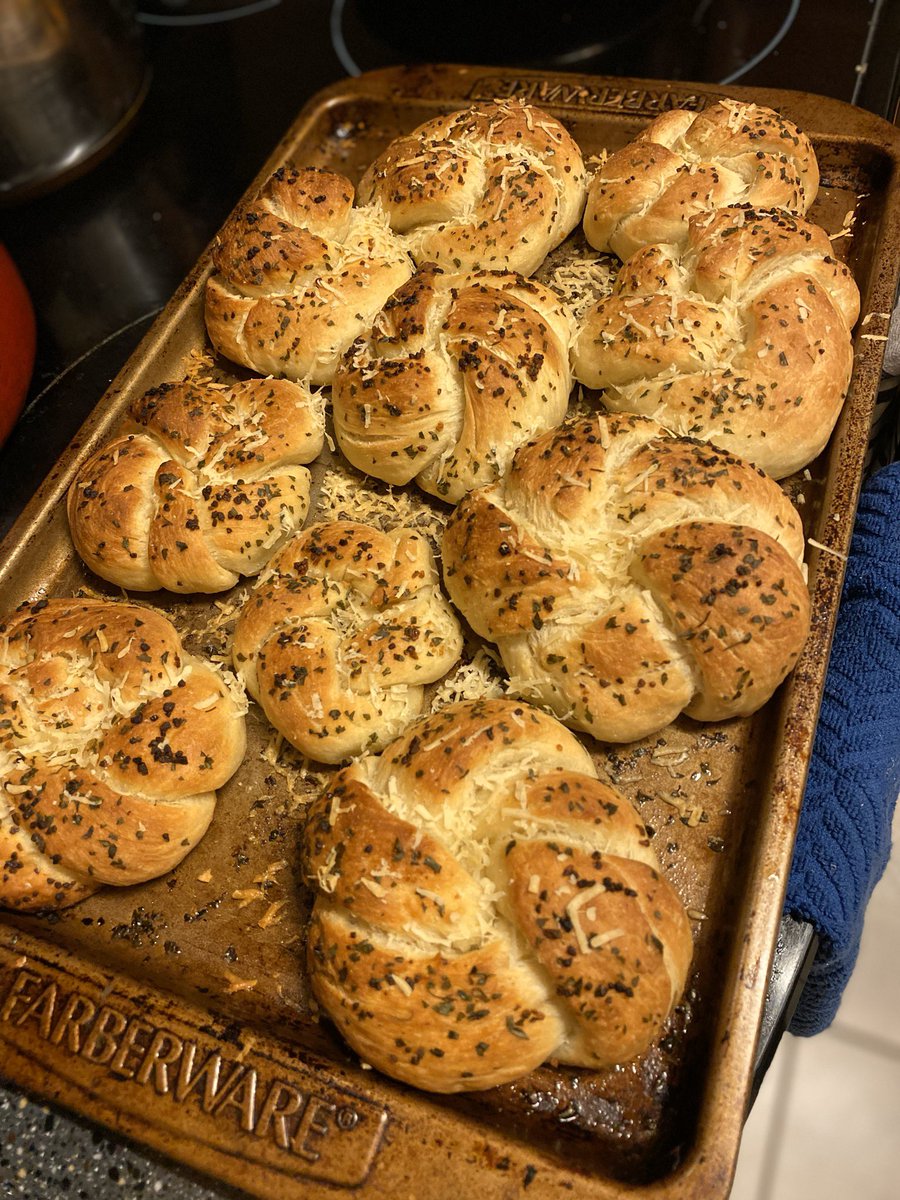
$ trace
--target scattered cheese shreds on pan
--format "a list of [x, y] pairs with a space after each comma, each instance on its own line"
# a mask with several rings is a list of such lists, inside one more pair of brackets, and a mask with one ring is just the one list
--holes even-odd
[[257, 923], [259, 928], [265, 929], [274, 924], [278, 924], [281, 920], [283, 915], [282, 910], [287, 903], [287, 899], [281, 899], [271, 903]]
[[223, 975], [228, 985], [225, 990], [228, 994], [255, 989], [259, 979], [244, 979], [235, 975], [231, 972], [226, 970]]
[[809, 545], [827, 554], [846, 562], [849, 560], [846, 554], [827, 546], [820, 542], [810, 537], [807, 541]]
[[505, 694], [502, 669], [498, 664], [495, 657], [481, 646], [470, 661], [462, 664], [440, 682], [433, 695], [431, 705], [432, 712], [456, 701], [500, 698]]
[[434, 509], [420, 492], [395, 492], [391, 487], [353, 475], [346, 469], [326, 471], [321, 482], [316, 511], [316, 520], [323, 521], [345, 520], [366, 523], [386, 531], [402, 527], [410, 527], [426, 533], [439, 545], [449, 516], [449, 511], [445, 512]]

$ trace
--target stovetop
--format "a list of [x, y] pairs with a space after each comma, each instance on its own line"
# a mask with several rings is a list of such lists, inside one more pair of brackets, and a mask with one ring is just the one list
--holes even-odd
[[433, 1], [405, 0], [386, 5], [379, 0], [336, 0], [331, 9], [331, 42], [344, 68], [352, 74], [378, 66], [415, 61], [459, 61], [583, 71], [596, 74], [727, 83], [744, 82], [819, 91], [855, 102], [863, 81], [856, 68], [862, 57], [860, 35], [877, 6], [866, 2], [828, 5], [812, 19], [811, 5], [800, 0], [769, 0], [763, 5], [731, 0], [571, 0], [548, 5], [545, 0], [520, 0], [515, 4], [486, 4], [481, 0], [454, 0], [452, 21], [439, 20], [440, 6]]
[[[900, 55], [900, 6], [883, 0], [652, 0], [493, 0], [393, 0], [137, 0], [153, 82], [142, 110], [122, 145], [87, 175], [22, 208], [0, 212], [0, 233], [31, 291], [38, 318], [38, 356], [27, 411], [0, 455], [0, 536], [6, 531], [159, 310], [183, 278], [309, 96], [349, 73], [405, 62], [450, 61], [796, 89], [830, 95], [895, 119]], [[37, 1143], [27, 1178], [18, 1179], [0, 1144], [0, 1181], [9, 1180], [9, 1196], [41, 1200], [59, 1197], [73, 1161], [81, 1192], [99, 1200], [122, 1195], [122, 1182], [172, 1197], [212, 1197], [224, 1194], [62, 1117], [36, 1109], [0, 1086], [0, 1132]]]

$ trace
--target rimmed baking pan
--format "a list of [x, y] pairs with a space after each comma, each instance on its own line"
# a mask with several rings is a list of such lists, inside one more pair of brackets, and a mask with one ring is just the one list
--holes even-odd
[[[594, 746], [600, 765], [639, 806], [665, 869], [687, 904], [697, 944], [688, 992], [661, 1041], [638, 1062], [600, 1073], [548, 1065], [515, 1084], [461, 1098], [427, 1096], [385, 1079], [352, 1056], [312, 1005], [303, 968], [305, 923], [311, 900], [298, 880], [296, 843], [305, 802], [328, 775], [281, 748], [257, 710], [249, 716], [250, 750], [238, 776], [222, 791], [212, 831], [175, 873], [137, 888], [104, 891], [54, 918], [0, 916], [0, 1039], [3, 1074], [39, 1096], [57, 1101], [259, 1197], [459, 1197], [724, 1197], [728, 1194], [750, 1089], [754, 1055], [879, 376], [881, 355], [900, 265], [900, 135], [884, 122], [847, 104], [801, 93], [733, 88], [727, 94], [775, 107], [811, 134], [822, 169], [822, 189], [811, 216], [837, 237], [834, 249], [851, 264], [864, 297], [850, 395], [835, 434], [822, 458], [786, 485], [801, 507], [811, 541], [812, 634], [798, 666], [775, 699], [751, 720], [701, 726], [682, 718], [658, 736], [625, 747]], [[672, 107], [702, 108], [722, 93], [707, 86], [475, 68], [439, 67], [375, 72], [317, 94], [263, 167], [256, 185], [283, 161], [340, 169], [355, 179], [388, 140], [433, 115], [479, 99], [522, 96], [565, 121], [588, 156], [623, 146], [653, 115]], [[62, 499], [77, 467], [114, 429], [128, 403], [149, 387], [211, 365], [201, 314], [207, 252], [148, 333], [0, 548], [0, 607], [79, 590], [115, 593], [84, 570], [70, 546]], [[368, 515], [389, 525], [408, 519], [433, 532], [447, 514], [438, 501], [364, 481], [332, 454], [315, 467], [314, 515]], [[222, 657], [244, 586], [218, 598], [147, 597], [170, 614], [192, 650]], [[218, 361], [224, 379], [238, 375]]]

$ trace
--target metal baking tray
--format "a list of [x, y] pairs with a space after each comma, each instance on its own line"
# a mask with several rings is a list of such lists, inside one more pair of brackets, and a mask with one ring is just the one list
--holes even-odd
[[[786, 485], [800, 502], [814, 548], [810, 549], [813, 629], [800, 663], [777, 697], [751, 720], [702, 726], [683, 718], [658, 736], [622, 748], [595, 747], [599, 764], [635, 802], [655, 833], [656, 851], [692, 915], [696, 950], [687, 994], [661, 1041], [638, 1062], [598, 1073], [548, 1064], [515, 1084], [463, 1097], [432, 1097], [394, 1083], [359, 1062], [314, 1010], [304, 973], [304, 929], [310, 901], [297, 876], [298, 833], [305, 801], [327, 774], [280, 752], [258, 710], [250, 709], [248, 757], [222, 793], [213, 826], [197, 850], [170, 876], [132, 889], [108, 889], [53, 918], [0, 916], [0, 1070], [15, 1082], [261, 1198], [412, 1197], [427, 1200], [465, 1196], [719, 1198], [728, 1194], [749, 1096], [754, 1056], [850, 535], [900, 257], [900, 136], [884, 121], [840, 102], [806, 94], [736, 87], [727, 94], [777, 107], [812, 135], [824, 180], [812, 217], [836, 235], [835, 250], [850, 262], [864, 296], [850, 396], [829, 447], [817, 463]], [[588, 156], [623, 146], [653, 116], [670, 107], [701, 108], [723, 93], [707, 86], [476, 68], [431, 67], [377, 71], [316, 95], [263, 167], [255, 186], [283, 161], [341, 169], [354, 179], [389, 139], [436, 114], [481, 98], [523, 96], [564, 120]], [[129, 401], [151, 386], [199, 368], [237, 379], [240, 371], [210, 357], [201, 315], [207, 252], [167, 306], [0, 548], [0, 611], [44, 595], [117, 592], [88, 574], [72, 552], [62, 500], [77, 467], [114, 429]], [[236, 596], [210, 598], [141, 597], [169, 612], [193, 651], [223, 654]], [[371, 500], [433, 529], [442, 507], [413, 491], [394, 493], [372, 482]], [[353, 474], [335, 458], [316, 469], [320, 514], [341, 512], [341, 481]]]

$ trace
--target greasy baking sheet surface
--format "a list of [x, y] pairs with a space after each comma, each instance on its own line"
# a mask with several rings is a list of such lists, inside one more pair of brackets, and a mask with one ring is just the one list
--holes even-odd
[[[478, 1095], [448, 1099], [421, 1096], [363, 1070], [311, 1004], [304, 969], [304, 930], [311, 899], [298, 880], [298, 830], [306, 802], [331, 774], [280, 743], [254, 704], [248, 717], [249, 751], [238, 776], [221, 792], [214, 824], [203, 842], [173, 874], [134, 889], [107, 889], [53, 918], [1, 917], [0, 947], [33, 946], [16, 929], [68, 951], [66, 962], [106, 974], [127, 996], [121, 1003], [153, 1010], [155, 989], [186, 1001], [181, 1013], [212, 1013], [209, 1035], [239, 1045], [268, 1037], [289, 1060], [297, 1046], [324, 1082], [335, 1072], [392, 1132], [355, 1153], [357, 1170], [327, 1174], [309, 1148], [317, 1138], [325, 1146], [327, 1117], [310, 1118], [290, 1175], [243, 1172], [186, 1137], [178, 1145], [152, 1129], [159, 1089], [144, 1088], [148, 1127], [122, 1118], [123, 1129], [262, 1195], [331, 1194], [334, 1184], [420, 1197], [471, 1194], [474, 1169], [486, 1195], [573, 1193], [671, 1195], [725, 1196], [734, 1162], [790, 851], [850, 531], [897, 257], [897, 219], [887, 196], [898, 152], [887, 125], [838, 103], [790, 93], [754, 93], [735, 87], [729, 94], [772, 104], [811, 132], [824, 179], [811, 217], [836, 235], [835, 252], [849, 261], [864, 294], [854, 381], [847, 409], [827, 454], [787, 485], [801, 507], [809, 535], [829, 549], [810, 552], [814, 600], [814, 632], [793, 679], [765, 710], [750, 720], [702, 726], [682, 718], [662, 734], [622, 748], [595, 746], [598, 765], [635, 803], [655, 834], [656, 853], [689, 909], [697, 945], [687, 994], [660, 1043], [639, 1062], [600, 1073], [547, 1065], [521, 1082]], [[587, 157], [625, 144], [659, 108], [681, 102], [700, 108], [716, 91], [530, 74], [523, 79], [465, 68], [379, 73], [332, 89], [310, 105], [265, 168], [287, 161], [339, 169], [355, 179], [389, 139], [440, 111], [462, 106], [471, 97], [523, 93], [567, 122]], [[126, 404], [149, 387], [189, 372], [228, 380], [246, 376], [210, 353], [202, 324], [202, 261], [145, 340], [0, 551], [0, 609], [43, 595], [121, 594], [86, 571], [72, 552], [60, 497], [74, 468], [114, 427]], [[409, 522], [437, 535], [450, 509], [412, 488], [393, 490], [360, 476], [328, 452], [316, 466], [310, 520], [343, 516], [395, 525]], [[222, 659], [247, 583], [217, 598], [134, 595], [171, 616], [192, 652]], [[76, 1100], [51, 1082], [67, 1038], [54, 1046], [49, 1016], [38, 1071], [33, 1057], [2, 1064], [24, 1084], [110, 1120], [89, 1088]], [[15, 984], [13, 956], [0, 984], [0, 1040], [41, 1021], [25, 1004], [36, 983]], [[262, 1102], [234, 1096], [234, 1158], [278, 1124], [259, 1120]], [[475, 664], [457, 675], [457, 695], [499, 686], [490, 662], [470, 639]], [[207, 1094], [196, 1110], [218, 1111]]]

